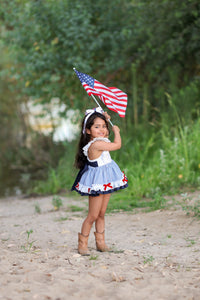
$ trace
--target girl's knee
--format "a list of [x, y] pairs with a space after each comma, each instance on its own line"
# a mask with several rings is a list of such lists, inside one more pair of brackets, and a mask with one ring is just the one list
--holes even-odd
[[101, 211], [100, 212], [98, 216], [98, 218], [104, 219], [105, 215], [105, 212], [107, 212], [103, 210]]
[[87, 216], [88, 221], [91, 225], [97, 220], [98, 216], [99, 215], [88, 215], [88, 218]]

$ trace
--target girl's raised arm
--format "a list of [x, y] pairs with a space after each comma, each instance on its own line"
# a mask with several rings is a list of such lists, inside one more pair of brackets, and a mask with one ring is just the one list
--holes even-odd
[[97, 141], [96, 141], [91, 145], [92, 149], [92, 150], [103, 151], [112, 151], [117, 150], [121, 148], [121, 141], [120, 130], [118, 126], [114, 125], [113, 125], [112, 129], [114, 133], [115, 137], [113, 142]]

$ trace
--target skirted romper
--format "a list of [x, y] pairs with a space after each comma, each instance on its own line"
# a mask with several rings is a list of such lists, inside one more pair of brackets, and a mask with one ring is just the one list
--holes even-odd
[[75, 190], [83, 196], [89, 196], [87, 195], [96, 196], [100, 194], [106, 194], [111, 193], [120, 189], [126, 188], [128, 186], [128, 182], [127, 178], [124, 173], [120, 169], [119, 167], [111, 158], [109, 151], [103, 151], [99, 158], [91, 161], [88, 157], [88, 150], [92, 143], [98, 140], [102, 140], [106, 142], [111, 142], [106, 138], [95, 138], [85, 146], [83, 148], [83, 153], [87, 158], [87, 162], [84, 167], [84, 168], [80, 170], [73, 185], [71, 191]]

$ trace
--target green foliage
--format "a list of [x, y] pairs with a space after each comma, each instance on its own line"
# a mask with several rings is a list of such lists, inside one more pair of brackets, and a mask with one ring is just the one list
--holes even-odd
[[[37, 184], [35, 191], [56, 193], [64, 188], [70, 189], [75, 173], [72, 162], [75, 151], [74, 144], [70, 144], [65, 155], [65, 146], [59, 153], [62, 157], [57, 168], [58, 155], [53, 145], [49, 145], [45, 151], [29, 151], [22, 146], [25, 138], [29, 134], [19, 108], [29, 97], [37, 99], [41, 104], [48, 103], [54, 97], [59, 97], [61, 104], [65, 102], [67, 109], [76, 108], [82, 111], [92, 104], [72, 70], [74, 66], [79, 70], [89, 74], [109, 86], [115, 85], [128, 93], [128, 105], [126, 118], [123, 122], [112, 114], [115, 124], [119, 122], [124, 141], [123, 155], [119, 152], [112, 155], [128, 175], [130, 188], [123, 192], [131, 207], [136, 207], [141, 197], [152, 197], [156, 207], [163, 204], [162, 193], [179, 188], [184, 185], [197, 185], [199, 181], [198, 127], [200, 86], [199, 81], [200, 47], [199, 48], [200, 5], [198, 0], [161, 0], [144, 0], [140, 1], [126, 0], [97, 1], [87, 0], [30, 1], [26, 0], [0, 1], [0, 27], [1, 37], [0, 44], [2, 55], [0, 59], [1, 95], [0, 107], [1, 145], [1, 159], [9, 162], [18, 161], [17, 166], [25, 164], [26, 168], [43, 156], [45, 160], [44, 165], [49, 167], [48, 181]], [[124, 210], [127, 206], [119, 199], [115, 203]], [[40, 145], [40, 137], [36, 136], [34, 145]], [[48, 151], [51, 158], [46, 160]], [[36, 170], [35, 166], [27, 170]], [[36, 150], [41, 147], [31, 147]], [[43, 168], [38, 163], [38, 169]]]
[[183, 210], [186, 211], [187, 215], [192, 215], [196, 217], [200, 218], [200, 199], [199, 197], [193, 201], [188, 203], [187, 199], [188, 201], [187, 193], [184, 198], [183, 198], [181, 203], [180, 203]]
[[91, 255], [89, 259], [90, 260], [97, 260], [98, 259], [98, 255]]
[[147, 262], [150, 266], [155, 259], [153, 256], [148, 255], [147, 257], [143, 256], [144, 261], [142, 262], [145, 264], [147, 264]]
[[115, 6], [104, 0], [100, 3], [89, 0], [83, 2], [79, 1], [59, 1], [25, 1], [27, 5], [21, 4], [17, 1], [13, 1], [6, 5], [2, 8], [7, 27], [12, 27], [12, 30], [7, 30], [5, 40], [12, 45], [17, 53], [17, 57], [16, 62], [21, 65], [14, 69], [14, 75], [18, 77], [20, 86], [23, 92], [31, 96], [39, 98], [43, 101], [48, 101], [54, 96], [58, 97], [70, 107], [80, 108], [85, 106], [79, 101], [77, 101], [77, 96], [73, 96], [74, 89], [80, 88], [80, 83], [74, 79], [72, 68], [75, 66], [84, 72], [97, 73], [100, 68], [101, 74], [118, 70], [123, 66], [125, 57], [120, 55], [125, 49], [123, 30], [126, 25], [127, 21], [125, 17], [127, 13], [127, 8], [119, 9], [125, 1], [119, 0], [115, 1]]
[[[0, 15], [3, 24], [3, 40], [16, 52], [16, 65], [12, 67], [12, 74], [17, 80], [24, 94], [39, 98], [43, 101], [48, 101], [54, 96], [58, 97], [69, 106], [81, 109], [86, 106], [80, 100], [77, 92], [81, 90], [80, 83], [74, 79], [72, 69], [74, 65], [79, 69], [109, 83], [113, 80], [129, 93], [130, 107], [133, 107], [132, 96], [136, 97], [134, 89], [138, 90], [137, 94], [138, 100], [143, 97], [144, 89], [144, 84], [148, 86], [148, 97], [151, 105], [162, 108], [164, 100], [164, 92], [173, 93], [179, 88], [189, 85], [198, 75], [199, 54], [199, 28], [200, 24], [199, 5], [197, 0], [182, 1], [178, 0], [172, 1], [143, 0], [139, 2], [135, 1], [113, 0], [108, 2], [104, 0], [98, 1], [87, 0], [83, 2], [79, 0], [71, 1], [20, 1], [16, 0], [1, 4]], [[137, 78], [137, 86], [132, 89], [132, 76]], [[132, 65], [136, 71], [132, 75]], [[141, 103], [136, 113], [140, 113]]]
[[[104, 0], [98, 1], [87, 0], [83, 2], [79, 0], [71, 1], [20, 1], [15, 0], [1, 5], [0, 15], [4, 25], [3, 36], [4, 40], [13, 50], [16, 55], [16, 64], [12, 66], [12, 74], [17, 80], [22, 93], [39, 98], [42, 102], [48, 102], [54, 96], [59, 97], [67, 106], [82, 109], [86, 106], [79, 96], [87, 97], [72, 71], [73, 66], [82, 71], [90, 74], [102, 81], [110, 84], [114, 83], [129, 93], [129, 107], [133, 109], [135, 117], [144, 109], [142, 98], [147, 96], [149, 105], [160, 109], [165, 107], [165, 92], [174, 94], [181, 87], [188, 86], [197, 78], [200, 53], [199, 47], [200, 5], [197, 0], [182, 1], [178, 0], [172, 1], [143, 0], [139, 2], [135, 1], [113, 0], [108, 2]], [[134, 108], [133, 102], [137, 97], [138, 106]], [[149, 114], [150, 119], [155, 118], [150, 109]], [[137, 83], [132, 87], [132, 80]], [[129, 117], [132, 118], [132, 112], [130, 111]], [[132, 68], [134, 64], [134, 74]]]
[[6, 68], [10, 66], [13, 62], [13, 59], [10, 54], [7, 48], [0, 42], [0, 50], [1, 54], [0, 61], [0, 95], [0, 126], [1, 130], [0, 139], [1, 152], [0, 153], [0, 160], [6, 162], [13, 159], [14, 153], [21, 143], [23, 143], [23, 137], [19, 135], [17, 140], [16, 137], [18, 134], [18, 130], [24, 126], [24, 121], [22, 117], [21, 119], [19, 105], [20, 104], [19, 97], [14, 89], [15, 85], [15, 81], [10, 79], [6, 72]]
[[[119, 165], [121, 169], [125, 171], [129, 181], [129, 187], [125, 190], [114, 193], [109, 202], [108, 211], [117, 210], [131, 210], [137, 207], [145, 207], [152, 210], [164, 208], [168, 205], [164, 195], [176, 193], [177, 191], [187, 187], [198, 187], [200, 180], [200, 155], [199, 151], [200, 143], [199, 135], [200, 119], [187, 125], [183, 125], [177, 119], [177, 127], [171, 127], [166, 123], [162, 124], [160, 131], [143, 135], [139, 134], [131, 139], [122, 134], [124, 142], [123, 147], [120, 151], [116, 151], [111, 154], [113, 158]], [[55, 170], [56, 178], [53, 180], [59, 183], [58, 190], [64, 188], [70, 189], [75, 178], [76, 172], [73, 168], [73, 159], [62, 158], [58, 168]], [[40, 193], [40, 187], [43, 185], [45, 193], [52, 192], [52, 178], [50, 175], [46, 183], [41, 182], [37, 188]], [[74, 155], [73, 146], [70, 152]]]
[[72, 212], [80, 212], [85, 210], [85, 208], [75, 205], [72, 205], [68, 206], [68, 209]]
[[55, 195], [52, 200], [52, 204], [55, 210], [59, 210], [61, 206], [62, 207], [63, 206], [63, 202], [61, 198], [59, 196]]
[[21, 247], [25, 252], [29, 252], [33, 250], [33, 245], [35, 241], [30, 241], [30, 236], [33, 232], [33, 230], [31, 229], [26, 231], [27, 237], [25, 245], [22, 245]]
[[35, 207], [35, 212], [39, 214], [41, 213], [41, 208], [38, 202], [37, 204], [36, 202]]
[[73, 142], [66, 144], [64, 154], [60, 159], [58, 163], [56, 168], [54, 167], [50, 167], [48, 171], [48, 176], [47, 174], [48, 179], [45, 181], [38, 180], [35, 184], [34, 188], [32, 190], [37, 193], [41, 193], [43, 194], [48, 193], [55, 194], [63, 191], [64, 190], [69, 190], [73, 179], [76, 173], [76, 171], [74, 167], [73, 167], [75, 152], [76, 154], [76, 144]]
[[187, 247], [191, 247], [197, 243], [195, 241], [188, 238], [186, 239], [185, 239], [189, 244], [188, 243]]
[[[170, 78], [170, 73], [172, 74], [178, 67], [178, 72], [186, 71], [186, 64], [193, 73], [196, 67], [194, 62], [199, 61], [199, 50], [197, 46], [199, 42], [198, 31], [200, 19], [199, 10], [200, 6], [198, 1], [194, 0], [182, 1], [178, 0], [170, 1], [142, 0], [135, 10], [138, 17], [133, 30], [133, 34], [138, 34], [132, 44], [134, 47], [139, 46], [137, 51], [138, 63], [145, 63], [145, 67], [149, 72], [148, 76], [155, 78], [155, 77], [159, 72], [162, 76], [158, 78], [159, 82]], [[183, 75], [178, 81], [184, 80]]]
[[[138, 161], [138, 156], [134, 155], [134, 147], [133, 145], [131, 154], [129, 156], [129, 161], [133, 161], [133, 165], [126, 166], [127, 170], [126, 172], [129, 179], [129, 187], [125, 192], [123, 199], [129, 199], [129, 207], [133, 206], [142, 205], [141, 198], [144, 197], [155, 199], [155, 203], [152, 203], [155, 208], [161, 207], [165, 204], [162, 195], [164, 193], [174, 193], [180, 188], [188, 186], [198, 186], [200, 177], [199, 178], [200, 170], [199, 166], [200, 157], [198, 151], [199, 143], [199, 139], [198, 135], [200, 123], [198, 121], [188, 126], [181, 127], [181, 125], [177, 128], [170, 128], [165, 124], [166, 127], [161, 130], [157, 139], [153, 154], [148, 157], [144, 160], [140, 157]], [[114, 206], [115, 199], [113, 199], [113, 204]]]

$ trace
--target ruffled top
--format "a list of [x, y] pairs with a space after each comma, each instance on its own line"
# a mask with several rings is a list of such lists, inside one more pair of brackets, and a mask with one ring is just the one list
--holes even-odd
[[88, 155], [88, 151], [91, 145], [96, 141], [101, 140], [106, 142], [110, 142], [111, 141], [107, 138], [95, 138], [88, 143], [88, 144], [83, 147], [83, 152], [86, 157], [87, 157], [88, 161], [92, 162], [96, 161], [98, 164], [98, 166], [102, 166], [106, 164], [111, 162], [112, 161], [109, 151], [103, 151], [101, 155], [96, 159], [92, 160], [89, 159]]

